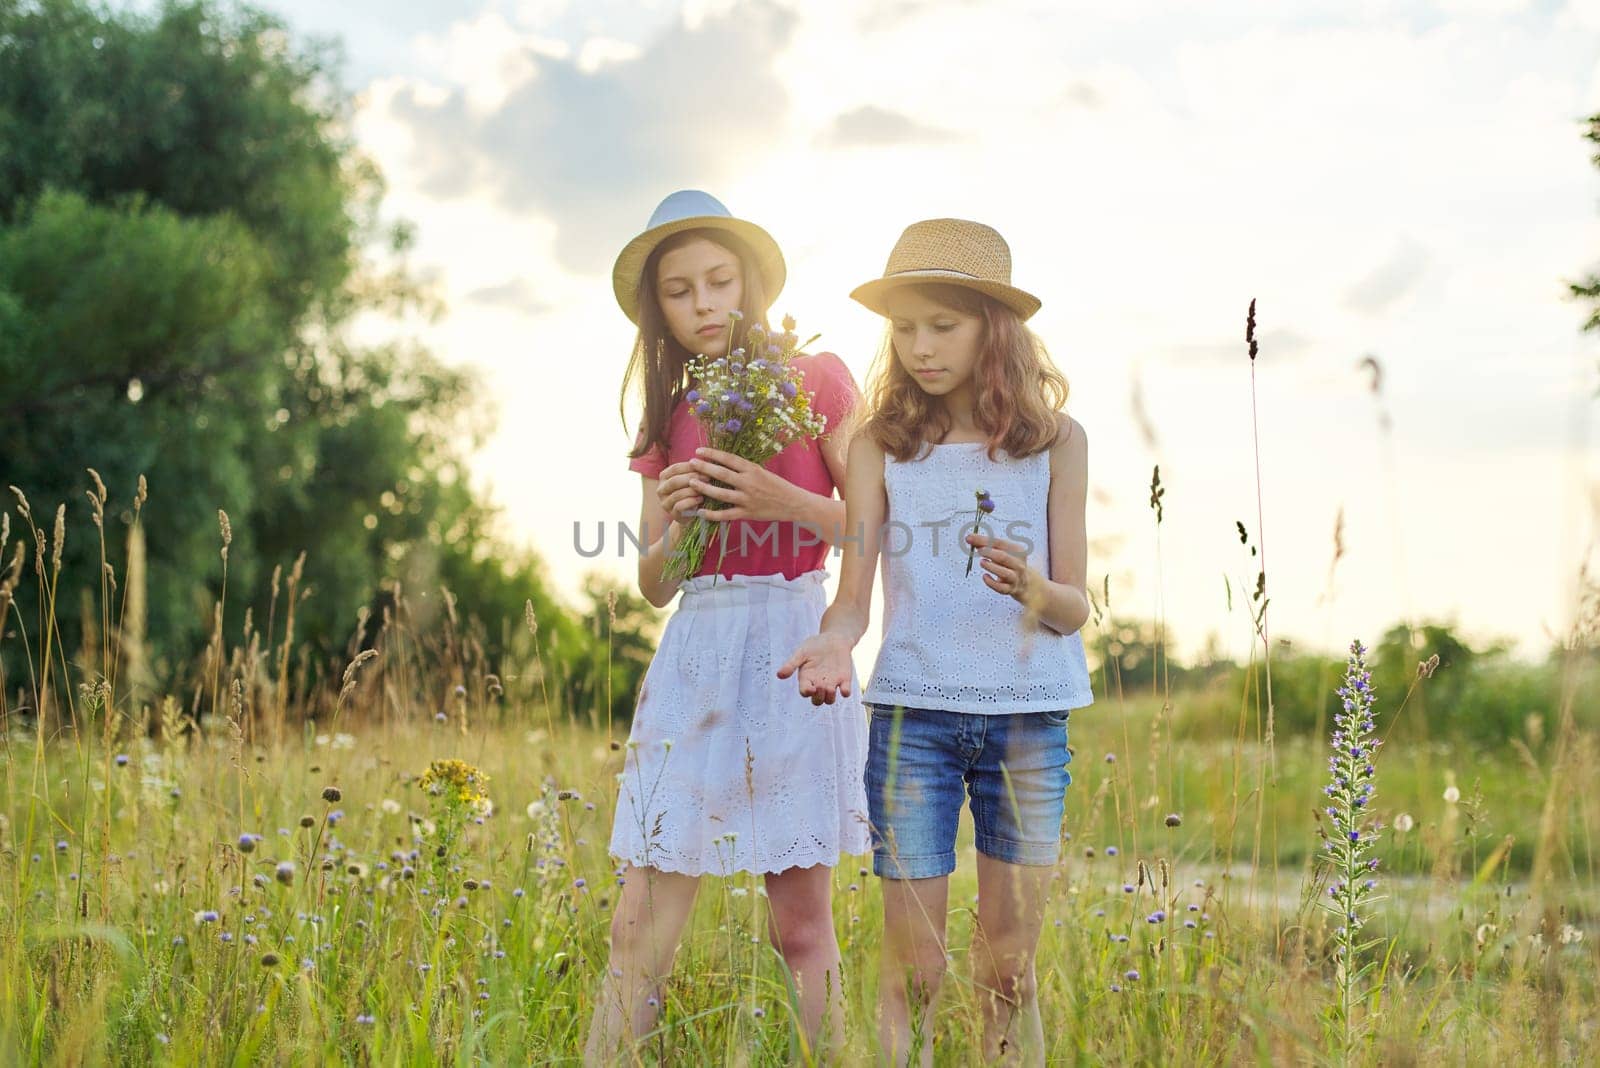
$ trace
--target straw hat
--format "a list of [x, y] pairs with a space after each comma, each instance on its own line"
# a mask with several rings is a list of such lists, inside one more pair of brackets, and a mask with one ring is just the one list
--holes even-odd
[[626, 245], [616, 260], [613, 271], [613, 287], [619, 304], [629, 319], [637, 323], [638, 288], [644, 266], [649, 256], [664, 239], [685, 230], [704, 228], [725, 230], [739, 237], [751, 249], [756, 261], [755, 266], [765, 285], [767, 298], [774, 301], [786, 280], [786, 266], [778, 245], [766, 231], [757, 225], [734, 217], [722, 203], [708, 193], [697, 190], [683, 190], [671, 194], [658, 205], [644, 230]]
[[883, 301], [890, 290], [909, 284], [935, 282], [962, 286], [989, 295], [1014, 311], [1025, 321], [1041, 308], [1041, 300], [1011, 284], [1011, 255], [1007, 243], [994, 228], [972, 221], [956, 219], [934, 219], [917, 222], [907, 227], [893, 248], [883, 276], [853, 289], [851, 297], [879, 315], [889, 316]]

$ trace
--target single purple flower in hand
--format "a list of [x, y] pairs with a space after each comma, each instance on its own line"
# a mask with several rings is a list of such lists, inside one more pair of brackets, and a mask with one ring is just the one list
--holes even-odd
[[[974, 522], [974, 533], [980, 528], [983, 517], [993, 512], [995, 507], [994, 501], [985, 490], [979, 489], [976, 493], [976, 510]], [[975, 558], [976, 545], [969, 545], [969, 553], [966, 571], [966, 575], [970, 576]]]

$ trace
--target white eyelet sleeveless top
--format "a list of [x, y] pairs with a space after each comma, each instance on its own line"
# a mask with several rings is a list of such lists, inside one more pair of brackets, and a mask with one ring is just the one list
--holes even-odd
[[968, 575], [965, 538], [975, 521], [976, 490], [988, 492], [996, 510], [984, 519], [984, 530], [1003, 539], [1028, 545], [1028, 562], [1040, 573], [1049, 575], [1048, 498], [1051, 473], [1048, 450], [1018, 460], [1000, 451], [1000, 461], [989, 460], [985, 443], [935, 444], [924, 458], [900, 463], [889, 456], [884, 465], [889, 517], [880, 547], [884, 611], [882, 644], [864, 700], [872, 704], [989, 714], [1068, 710], [1088, 706], [1093, 698], [1080, 634], [1062, 635], [1037, 621], [1024, 626], [1024, 608], [1014, 599], [987, 587], [979, 557]]

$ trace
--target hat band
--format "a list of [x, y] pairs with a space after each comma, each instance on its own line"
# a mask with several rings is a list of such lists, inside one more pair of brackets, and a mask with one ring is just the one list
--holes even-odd
[[925, 266], [923, 267], [913, 267], [887, 274], [883, 276], [885, 280], [923, 272], [935, 271], [947, 274], [953, 274], [976, 281], [982, 281], [1009, 285], [1009, 283], [997, 279], [976, 275], [959, 269], [944, 267]]

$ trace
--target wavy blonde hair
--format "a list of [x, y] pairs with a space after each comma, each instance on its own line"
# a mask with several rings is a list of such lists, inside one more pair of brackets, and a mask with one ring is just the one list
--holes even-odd
[[[1057, 415], [1064, 407], [1069, 393], [1067, 379], [1055, 366], [1044, 345], [1014, 311], [993, 298], [964, 286], [923, 282], [913, 288], [925, 298], [958, 313], [982, 317], [978, 359], [973, 372], [975, 422], [986, 435], [990, 460], [1002, 449], [1013, 457], [1027, 457], [1055, 445], [1059, 430]], [[896, 356], [891, 323], [865, 388], [868, 402], [860, 427], [888, 454], [901, 463], [917, 458], [950, 431], [950, 418], [941, 399], [925, 394]]]

